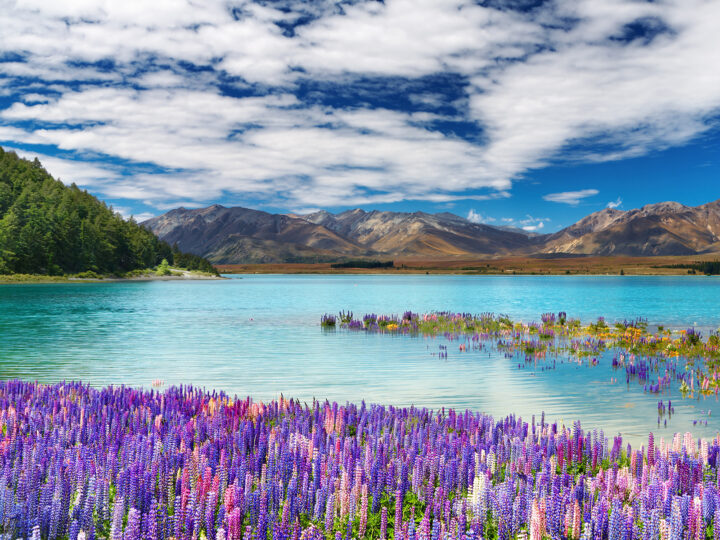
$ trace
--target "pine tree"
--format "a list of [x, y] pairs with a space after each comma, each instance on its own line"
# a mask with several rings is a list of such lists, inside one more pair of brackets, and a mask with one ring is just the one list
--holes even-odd
[[67, 186], [49, 175], [38, 159], [28, 161], [0, 148], [0, 273], [33, 273], [46, 274], [77, 273], [91, 270], [96, 272], [110, 274], [154, 267], [163, 260], [173, 260], [175, 265], [216, 273], [207, 259], [175, 251], [166, 243], [161, 241], [150, 231], [140, 226], [133, 219], [125, 220], [111, 208], [74, 184]]

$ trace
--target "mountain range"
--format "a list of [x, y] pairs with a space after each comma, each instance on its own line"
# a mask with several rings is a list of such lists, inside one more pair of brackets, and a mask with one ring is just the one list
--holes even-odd
[[197, 209], [178, 208], [142, 223], [161, 239], [185, 251], [203, 256], [217, 264], [273, 263], [282, 262], [323, 262], [360, 258], [388, 259], [397, 258], [459, 258], [463, 257], [600, 255], [647, 256], [687, 255], [720, 252], [720, 200], [691, 208], [675, 202], [658, 203], [627, 211], [608, 208], [591, 214], [574, 224], [553, 234], [537, 234], [517, 229], [473, 222], [451, 213], [398, 212], [351, 210], [336, 214], [324, 211], [307, 214], [275, 214], [239, 207], [228, 208], [218, 205]]

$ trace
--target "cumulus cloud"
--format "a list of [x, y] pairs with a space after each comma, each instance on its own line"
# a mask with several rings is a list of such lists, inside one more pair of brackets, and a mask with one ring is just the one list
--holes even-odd
[[467, 215], [466, 219], [471, 222], [480, 224], [481, 223], [490, 223], [495, 221], [495, 218], [489, 217], [477, 212], [473, 209], [470, 209]]
[[583, 190], [563, 192], [547, 194], [543, 196], [543, 199], [547, 201], [572, 205], [578, 205], [583, 199], [597, 195], [600, 192], [596, 189], [583, 189]]
[[[286, 208], [365, 205], [418, 199], [438, 203], [506, 197], [524, 173], [558, 160], [604, 161], [619, 159], [686, 142], [707, 130], [720, 107], [720, 71], [712, 69], [720, 41], [715, 22], [720, 18], [720, 3], [701, 0], [638, 2], [631, 0], [556, 0], [530, 10], [501, 9], [466, 0], [393, 0], [344, 4], [292, 1], [274, 5], [242, 0], [127, 2], [88, 0], [66, 3], [27, 0], [10, 3], [0, 11], [0, 89], [7, 107], [0, 110], [0, 143], [20, 148], [43, 147], [48, 168], [109, 198], [140, 201], [160, 210], [180, 200], [197, 205], [222, 199], [251, 200]], [[546, 195], [545, 200], [574, 205], [598, 191], [584, 189]], [[540, 222], [522, 226], [541, 228]]]

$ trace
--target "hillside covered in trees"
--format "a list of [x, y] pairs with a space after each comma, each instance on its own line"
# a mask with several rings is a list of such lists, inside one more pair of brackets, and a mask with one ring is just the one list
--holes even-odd
[[67, 186], [52, 177], [42, 166], [38, 160], [28, 161], [0, 148], [0, 274], [22, 273], [59, 275], [91, 271], [104, 274], [119, 274], [138, 269], [153, 267], [165, 259], [176, 265], [189, 269], [216, 273], [209, 261], [200, 257], [183, 253], [157, 238], [153, 233], [137, 224], [133, 219], [125, 220], [105, 204], [74, 184]]

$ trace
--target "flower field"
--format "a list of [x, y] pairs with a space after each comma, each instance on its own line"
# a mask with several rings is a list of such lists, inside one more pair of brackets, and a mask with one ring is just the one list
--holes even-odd
[[315, 402], [310, 405], [283, 399], [266, 404], [183, 386], [160, 392], [118, 387], [94, 389], [76, 382], [48, 386], [19, 381], [0, 382], [0, 537], [8, 539], [233, 539], [302, 539], [399, 538], [405, 539], [524, 538], [695, 539], [720, 537], [720, 505], [717, 470], [719, 440], [695, 441], [689, 433], [667, 442], [649, 437], [646, 448], [630, 448], [621, 438], [545, 422], [544, 417], [495, 419], [482, 413]]

